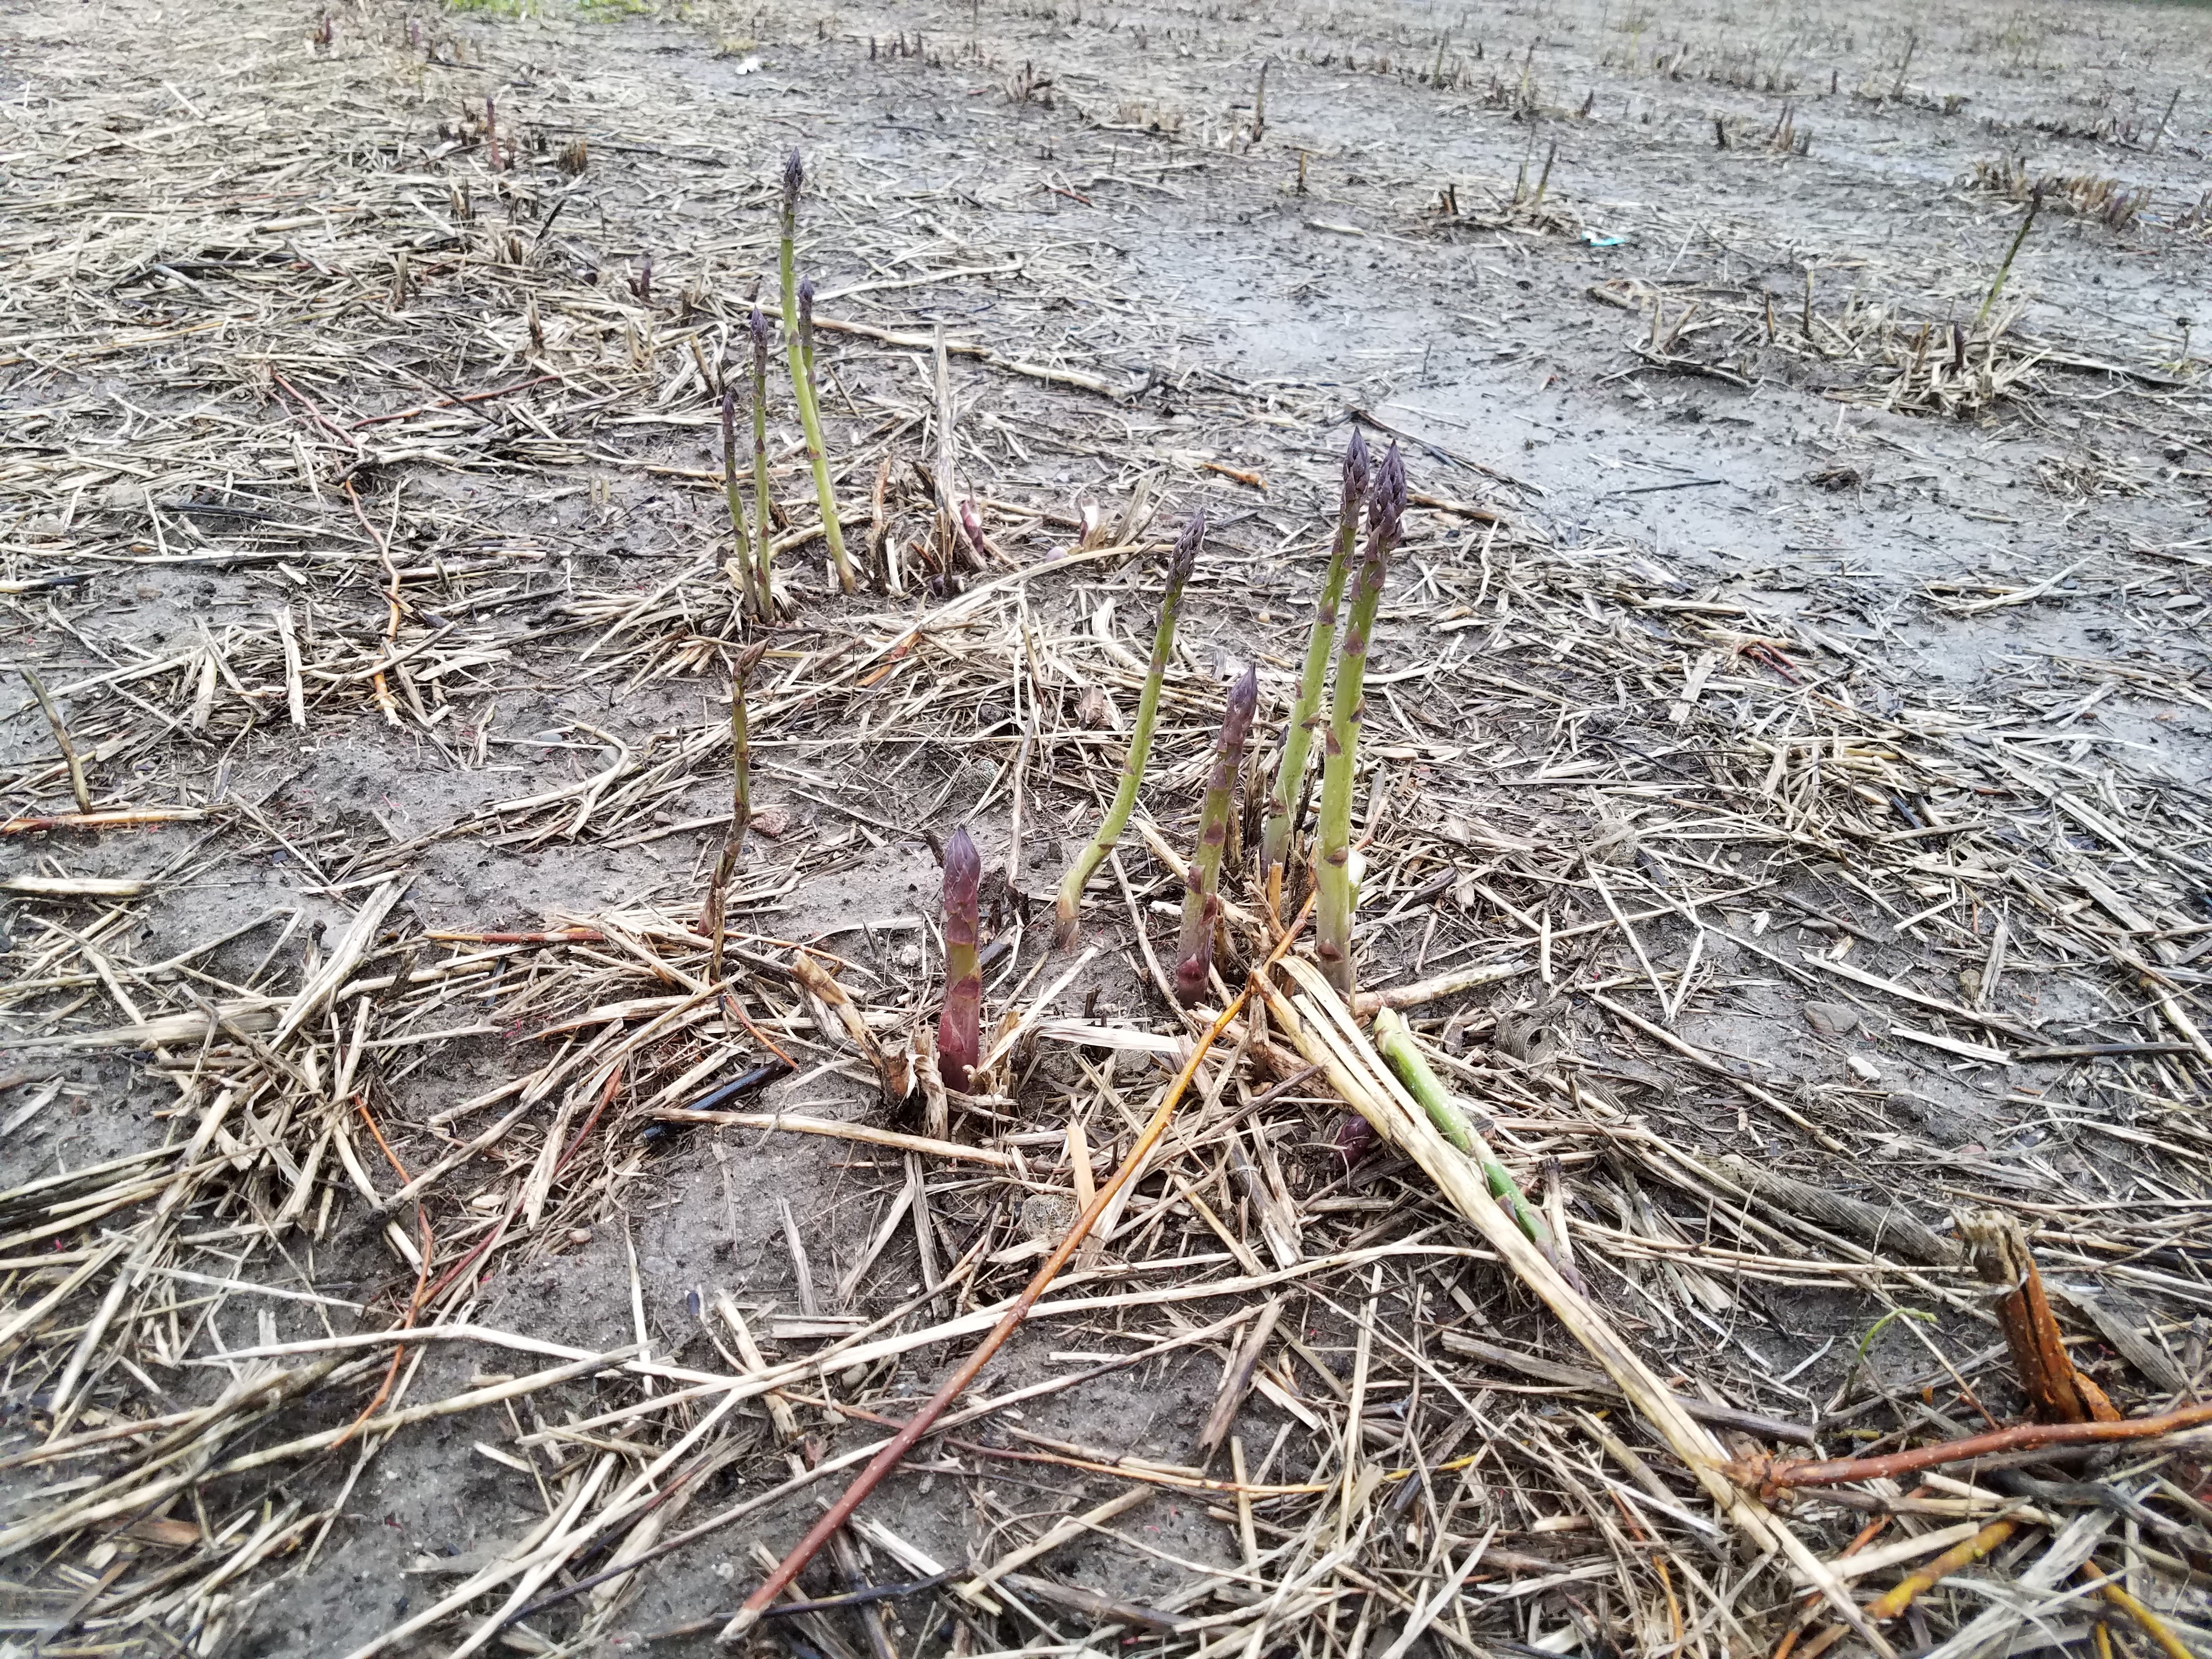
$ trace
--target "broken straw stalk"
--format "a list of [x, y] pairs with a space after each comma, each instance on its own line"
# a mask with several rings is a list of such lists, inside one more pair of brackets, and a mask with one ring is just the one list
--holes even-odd
[[789, 152], [783, 176], [779, 270], [787, 356], [797, 407], [805, 439], [827, 544], [840, 586], [846, 593], [856, 592], [857, 583], [845, 549], [827, 461], [811, 377], [811, 283], [806, 283], [803, 295], [795, 282], [794, 243], [797, 207], [805, 171], [797, 149]]
[[1230, 691], [1202, 811], [1198, 842], [1187, 881], [1177, 951], [1174, 987], [1177, 1001], [1186, 1007], [1194, 1006], [1205, 994], [1212, 969], [1221, 908], [1218, 892], [1218, 873], [1226, 844], [1237, 774], [1257, 701], [1256, 666], [1249, 666]]
[[1194, 511], [1176, 543], [1161, 599], [1152, 651], [1116, 793], [1094, 839], [1087, 844], [1064, 877], [1056, 901], [1056, 943], [1062, 950], [1072, 946], [1077, 936], [1082, 894], [1088, 880], [1116, 843], [1130, 816], [1152, 743], [1161, 690], [1173, 643], [1182, 595], [1192, 574], [1206, 526], [1201, 507]]
[[1332, 647], [1338, 612], [1356, 541], [1360, 513], [1369, 483], [1370, 460], [1362, 434], [1355, 425], [1344, 457], [1340, 514], [1334, 549], [1321, 588], [1297, 696], [1284, 738], [1262, 829], [1261, 861], [1262, 882], [1270, 911], [1279, 910], [1282, 870], [1287, 860], [1295, 810], [1303, 785]]
[[943, 923], [946, 957], [947, 989], [938, 1029], [937, 1048], [940, 1075], [947, 1088], [963, 1094], [972, 1092], [974, 1071], [980, 1056], [981, 971], [978, 959], [979, 901], [981, 865], [978, 851], [965, 826], [956, 830], [945, 847], [943, 889]]
[[1316, 952], [1330, 986], [1348, 1000], [1353, 990], [1352, 935], [1359, 880], [1350, 832], [1358, 739], [1364, 713], [1364, 682], [1371, 632], [1381, 598], [1388, 558], [1399, 539], [1407, 494], [1402, 463], [1395, 441], [1379, 465], [1366, 508], [1368, 539], [1353, 586], [1352, 603], [1336, 670], [1331, 720], [1326, 734], [1316, 862]]

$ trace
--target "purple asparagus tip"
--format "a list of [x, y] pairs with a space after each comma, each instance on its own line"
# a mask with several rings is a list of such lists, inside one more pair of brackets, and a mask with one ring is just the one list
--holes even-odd
[[798, 315], [802, 331], [811, 330], [815, 284], [811, 277], [801, 279], [797, 290]]
[[758, 305], [755, 305], [751, 310], [748, 325], [750, 336], [757, 348], [765, 349], [770, 343], [771, 334], [768, 320]]
[[1335, 1149], [1348, 1170], [1360, 1163], [1377, 1145], [1380, 1138], [1371, 1125], [1364, 1118], [1351, 1113], [1341, 1115], [1334, 1140]]
[[943, 922], [947, 962], [947, 986], [938, 1030], [938, 1057], [942, 1079], [948, 1087], [960, 1093], [970, 1092], [980, 1054], [981, 974], [977, 959], [981, 860], [970, 835], [963, 825], [945, 842], [943, 873]]
[[1407, 504], [1407, 489], [1402, 461], [1396, 443], [1393, 441], [1376, 471], [1373, 491], [1367, 506], [1367, 520], [1370, 553], [1377, 551], [1385, 556], [1397, 545], [1402, 531], [1402, 517]]
[[1170, 563], [1168, 580], [1170, 587], [1179, 587], [1188, 580], [1194, 568], [1195, 561], [1205, 538], [1206, 524], [1204, 508], [1200, 507], [1194, 510], [1177, 538]]
[[782, 175], [782, 199], [784, 211], [787, 216], [794, 212], [805, 179], [805, 170], [799, 152], [795, 147], [788, 152]]
[[1221, 909], [1218, 890], [1219, 866], [1227, 840], [1241, 757], [1257, 705], [1257, 665], [1249, 665], [1230, 690], [1203, 806], [1198, 846], [1188, 878], [1174, 987], [1176, 1000], [1185, 1007], [1194, 1006], [1204, 995], [1213, 963], [1215, 937]]
[[1241, 750], [1243, 736], [1248, 732], [1256, 707], [1257, 691], [1257, 672], [1256, 664], [1249, 665], [1228, 694], [1225, 726], [1236, 734], [1234, 747]]
[[948, 890], [974, 890], [980, 884], [981, 868], [979, 853], [967, 828], [963, 825], [946, 842], [944, 870], [945, 885]]
[[1367, 489], [1370, 470], [1370, 458], [1360, 430], [1355, 424], [1346, 452], [1343, 466], [1343, 488], [1345, 501], [1355, 503], [1363, 497]]

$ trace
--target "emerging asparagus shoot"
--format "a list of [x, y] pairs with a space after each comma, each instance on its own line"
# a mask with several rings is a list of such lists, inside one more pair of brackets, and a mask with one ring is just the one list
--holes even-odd
[[1202, 811], [1197, 848], [1188, 875], [1173, 985], [1178, 1003], [1186, 1007], [1195, 1006], [1206, 994], [1212, 968], [1221, 907], [1218, 891], [1219, 869], [1225, 848], [1238, 769], [1258, 698], [1256, 666], [1249, 667], [1230, 691]]
[[1402, 464], [1395, 441], [1378, 466], [1366, 508], [1367, 541], [1352, 586], [1351, 605], [1336, 668], [1331, 720], [1325, 734], [1322, 795], [1317, 836], [1316, 948], [1322, 970], [1333, 987], [1349, 1000], [1353, 993], [1352, 930], [1359, 878], [1351, 842], [1352, 812], [1367, 656], [1389, 555], [1399, 541], [1407, 494]]
[[749, 327], [753, 349], [752, 368], [755, 520], [756, 545], [754, 561], [759, 619], [772, 623], [776, 612], [772, 585], [770, 536], [771, 520], [770, 490], [767, 448], [767, 375], [770, 335], [769, 325], [757, 304], [751, 309]]
[[734, 389], [725, 384], [720, 404], [720, 428], [722, 445], [724, 489], [732, 530], [744, 612], [752, 617], [763, 616], [750, 538], [742, 503], [737, 466], [736, 426], [736, 398]]
[[1261, 868], [1269, 910], [1279, 913], [1282, 879], [1316, 725], [1321, 720], [1320, 703], [1333, 645], [1338, 611], [1355, 547], [1360, 513], [1369, 484], [1370, 459], [1362, 435], [1355, 425], [1344, 459], [1340, 516], [1334, 553], [1323, 579], [1297, 695], [1274, 775], [1261, 833]]
[[972, 1092], [975, 1069], [980, 1058], [981, 971], [978, 962], [979, 893], [982, 868], [978, 849], [963, 825], [945, 843], [943, 875], [943, 927], [945, 944], [947, 986], [937, 1035], [937, 1054], [940, 1074], [947, 1088], [960, 1093]]
[[1117, 842], [1131, 813], [1152, 743], [1161, 689], [1172, 647], [1183, 591], [1193, 571], [1206, 526], [1202, 508], [1194, 512], [1176, 541], [1163, 592], [1147, 676], [1142, 689], [1117, 790], [1097, 834], [1069, 868], [1060, 888], [1056, 903], [1056, 942], [1062, 950], [1073, 945], [1079, 930], [1080, 902], [1085, 884]]
[[750, 752], [745, 687], [747, 677], [765, 653], [765, 641], [745, 647], [732, 663], [731, 685], [731, 723], [733, 811], [708, 896], [708, 918], [711, 939], [711, 982], [719, 987], [723, 981], [727, 885], [742, 861], [744, 844], [750, 821]]
[[841, 588], [848, 594], [857, 590], [855, 577], [846, 552], [826, 456], [811, 372], [811, 283], [806, 284], [803, 294], [795, 278], [794, 245], [797, 206], [804, 179], [804, 167], [797, 149], [788, 154], [783, 176], [779, 266], [783, 321], [790, 372], [819, 503], [824, 535]]

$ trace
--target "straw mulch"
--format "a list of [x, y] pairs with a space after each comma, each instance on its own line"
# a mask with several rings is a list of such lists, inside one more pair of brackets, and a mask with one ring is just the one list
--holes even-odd
[[[53, 712], [11, 708], [9, 1056], [0, 1136], [33, 1133], [126, 1073], [112, 1152], [0, 1193], [12, 1507], [0, 1528], [14, 1651], [216, 1654], [340, 1552], [380, 1455], [462, 1417], [484, 1455], [535, 1485], [543, 1521], [444, 1577], [356, 1651], [705, 1639], [737, 1606], [700, 1565], [812, 1514], [987, 1325], [1120, 1163], [1207, 1017], [1175, 1014], [1159, 986], [1212, 723], [1232, 660], [1256, 656], [1270, 754], [1287, 706], [1347, 412], [1317, 389], [1148, 370], [1188, 422], [1138, 418], [1125, 358], [1176, 319], [1127, 300], [1082, 250], [1027, 243], [973, 198], [826, 161], [805, 209], [824, 270], [825, 403], [853, 539], [884, 591], [830, 592], [795, 426], [774, 437], [791, 613], [749, 698], [759, 812], [731, 896], [726, 998], [709, 983], [702, 878], [727, 823], [733, 592], [712, 441], [725, 359], [771, 255], [777, 136], [634, 64], [589, 68], [573, 27], [536, 41], [557, 69], [501, 91], [486, 125], [481, 67], [498, 37], [353, 9], [302, 37], [275, 9], [190, 21], [175, 44], [202, 94], [112, 83], [98, 43], [41, 42], [51, 104], [11, 155], [3, 582]], [[2026, 1240], [2069, 1349], [2124, 1413], [2198, 1397], [2207, 1147], [2203, 794], [2080, 724], [2104, 698], [2201, 708], [2201, 691], [2157, 654], [2020, 662], [2008, 707], [1958, 707], [1893, 677], [1849, 576], [1796, 613], [1716, 597], [1648, 552], [1556, 524], [1535, 493], [1463, 455], [1409, 445], [1417, 501], [1374, 656], [1361, 799], [1363, 1012], [1388, 1002], [1530, 1194], [1560, 1242], [1550, 1268], [1526, 1268], [1410, 1139], [1358, 1155], [1343, 1115], [1364, 1040], [1291, 977], [1202, 1064], [1163, 1144], [1034, 1314], [1021, 1384], [986, 1381], [916, 1453], [922, 1478], [970, 1497], [939, 1540], [910, 1536], [872, 1509], [765, 1632], [802, 1652], [1770, 1652], [1846, 1637], [1835, 1609], [1978, 1540], [1986, 1557], [1886, 1627], [1895, 1650], [1992, 1651], [2024, 1631], [2124, 1650], [2203, 1642], [2205, 1472], [2185, 1443], [2010, 1458], [1802, 1494], [1771, 1510], [1711, 1484], [1756, 1453], [1878, 1453], [2020, 1419], [2030, 1380], [1955, 1218]], [[500, 1278], [631, 1215], [687, 1170], [799, 1146], [857, 1160], [865, 1228], [784, 1222], [800, 1290], [769, 1306], [741, 1283], [701, 1283], [680, 1329], [631, 1249], [633, 1339], [616, 1348], [483, 1315]], [[969, 1100], [884, 1100], [934, 1016], [942, 965], [933, 890], [866, 884], [870, 866], [975, 825], [992, 895], [990, 1092]], [[1111, 790], [1150, 628], [1159, 552], [1189, 504], [1212, 504], [1158, 748], [1132, 835], [1093, 888], [1082, 957], [1053, 957], [1048, 896]], [[636, 870], [636, 897], [427, 923], [410, 884], [456, 847]], [[321, 816], [289, 781], [319, 744], [434, 768], [446, 789], [405, 832]], [[1176, 1444], [1038, 1432], [1018, 1407], [1127, 1399], [1135, 1381], [1203, 1358], [1209, 1419]], [[1889, 331], [1892, 401], [1992, 397]], [[1270, 941], [1255, 897], [1233, 882], [1225, 994]], [[960, 554], [941, 531], [933, 478], [981, 503], [988, 545]], [[1203, 1559], [1146, 1542], [1141, 1505], [1207, 1518]], [[314, 1249], [351, 1225], [369, 1239], [368, 1277], [318, 1283]], [[2059, 580], [1933, 594], [1960, 614], [2003, 613]], [[696, 1114], [772, 1047], [800, 1074]], [[289, 890], [178, 908], [242, 871], [282, 868]], [[2119, 626], [2171, 622], [2098, 562]], [[1530, 1294], [1545, 1271], [1587, 1292], [1571, 1328]], [[1079, 291], [1100, 319], [1082, 338], [1051, 323], [1054, 295]], [[1626, 1352], [1662, 1389], [1657, 1424], [1620, 1385]], [[1046, 478], [1063, 456], [1108, 469], [1078, 500]]]

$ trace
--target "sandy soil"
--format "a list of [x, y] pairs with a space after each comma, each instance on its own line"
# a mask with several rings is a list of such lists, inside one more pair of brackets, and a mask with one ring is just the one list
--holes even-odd
[[[1584, 1085], [1705, 1158], [1737, 1154], [1948, 1228], [1954, 1208], [2015, 1206], [2183, 1382], [2200, 1367], [2211, 1295], [2190, 1226], [2098, 1253], [2109, 1211], [2212, 1204], [2192, 1124], [2208, 1067], [2205, 609], [2212, 566], [2212, 10], [2078, 3], [2066, 7], [0, 5], [0, 658], [35, 672], [109, 808], [183, 808], [184, 822], [40, 832], [15, 820], [70, 812], [70, 771], [12, 674], [1, 725], [10, 1048], [0, 1063], [6, 1514], [0, 1652], [701, 1651], [827, 1486], [749, 1514], [595, 1598], [579, 1596], [492, 1634], [532, 1596], [603, 1569], [593, 1553], [407, 1625], [571, 1503], [647, 1472], [680, 1478], [639, 1547], [878, 1432], [973, 1339], [949, 1339], [794, 1389], [802, 1443], [754, 1403], [718, 1426], [708, 1401], [582, 1431], [562, 1426], [738, 1368], [726, 1294], [771, 1358], [811, 1352], [800, 1318], [876, 1319], [983, 1249], [992, 1260], [900, 1328], [922, 1329], [1018, 1289], [1086, 1116], [1098, 1179], [1114, 1167], [1185, 1028], [1162, 1004], [1128, 919], [1171, 907], [1176, 872], [1133, 835], [1054, 1012], [1159, 1042], [1024, 1049], [1017, 1098], [951, 1132], [1026, 1161], [1015, 1178], [853, 1140], [647, 1126], [647, 1095], [687, 1099], [757, 1048], [735, 1025], [685, 1027], [617, 1073], [599, 1120], [562, 1074], [498, 1138], [516, 1082], [622, 1040], [696, 988], [688, 929], [730, 810], [718, 748], [738, 628], [709, 386], [764, 273], [772, 290], [775, 178], [797, 145], [809, 168], [801, 257], [822, 288], [829, 442], [856, 545], [872, 496], [903, 568], [902, 595], [836, 593], [817, 538], [786, 550], [793, 612], [757, 684], [755, 802], [764, 809], [732, 911], [764, 987], [750, 1007], [800, 1050], [803, 1073], [748, 1103], [913, 1131], [784, 977], [788, 940], [832, 951], [888, 1033], [933, 1018], [939, 968], [933, 838], [972, 820], [995, 868], [994, 1011], [1054, 978], [1049, 897], [1119, 762], [1115, 728], [1079, 712], [1103, 688], [1127, 717], [1158, 580], [1150, 553], [1010, 581], [975, 618], [907, 635], [945, 605], [1075, 544], [1086, 512], [1214, 522], [1146, 808], [1173, 842], [1188, 837], [1220, 682], [1256, 656], [1269, 676], [1271, 752], [1352, 423], [1403, 446], [1419, 501], [1378, 645], [1365, 983], [1510, 958], [1518, 976], [1419, 1010], [1434, 1041], [1512, 1078], [1540, 1074], [1518, 1033], [1547, 1018]], [[1856, 1273], [1800, 1231], [1771, 1284], [1657, 1213], [1633, 1153], [1544, 1136], [1522, 1095], [1486, 1093], [1570, 1227], [1691, 1249], [1600, 1277], [1601, 1299], [1681, 1387], [1820, 1427], [1837, 1415], [1857, 1343], [1900, 1300], [1964, 1363], [1992, 1341], [1971, 1273]], [[252, 1379], [242, 1349], [446, 1322], [597, 1352], [642, 1342], [661, 1369], [565, 1384], [214, 1478], [40, 1533], [113, 1447], [55, 1465], [16, 1455], [66, 1435], [185, 1412]], [[1387, 1326], [1457, 1382], [1395, 1361], [1352, 1440], [1401, 1461], [1460, 1389], [1487, 1412], [1550, 1411], [1528, 1380], [1432, 1344], [1445, 1328], [1580, 1358], [1401, 1162], [1346, 1176], [1327, 1091], [1294, 1093], [1255, 1142], [1279, 1151], [1312, 1261], [1390, 1244]], [[1121, 1488], [1082, 1455], [1197, 1463], [1233, 1329], [1048, 1395], [992, 1420], [991, 1443], [1061, 1462], [936, 1447], [870, 1506], [882, 1526], [940, 1561], [982, 1565]], [[987, 1375], [997, 1395], [1258, 1304], [1111, 1303], [1129, 1290], [1263, 1266], [1260, 1210], [1209, 1156], [1233, 1249], [1168, 1188], [1060, 1292], [1103, 1299], [1024, 1338]], [[1497, 1523], [1538, 1589], [1476, 1602], [1422, 1650], [1632, 1651], [1667, 1638], [1655, 1580], [1551, 1547], [1542, 1432], [1522, 1424], [1510, 1468], [1443, 1535]], [[1234, 1513], [1171, 1487], [1029, 1570], [1128, 1602], [1249, 1617]], [[1368, 1257], [1295, 1280], [1279, 1390], [1237, 1433], [1297, 1482], [1340, 1474]], [[554, 1351], [429, 1343], [410, 1362], [374, 1360], [198, 1444], [197, 1468], [527, 1371]], [[834, 1659], [1091, 1642], [1192, 1651], [1211, 1633], [1168, 1634], [1037, 1600], [994, 1620], [939, 1592], [873, 1632], [842, 1612], [790, 1643]], [[1382, 1650], [1449, 1564], [1409, 1545], [1252, 1652]], [[933, 573], [924, 474], [937, 453], [929, 335], [943, 324], [962, 489], [984, 501], [999, 565]], [[814, 519], [797, 429], [778, 405], [776, 489], [793, 528]], [[1588, 873], [1619, 867], [1660, 900], [1639, 933]], [[276, 1016], [334, 957], [347, 969], [302, 1034]], [[1771, 1647], [1795, 1600], [1762, 1581], [1740, 1627]], [[1900, 1336], [1877, 1351], [1882, 1385], [1917, 1388], [1929, 1357]], [[1726, 812], [1656, 826], [1733, 766]], [[854, 1571], [875, 1583], [917, 1571], [878, 1537]], [[1798, 966], [1847, 958], [1917, 1004]], [[27, 891], [22, 879], [144, 883], [143, 890]], [[1666, 894], [1729, 890], [1708, 926]], [[1832, 1555], [1856, 1520], [1805, 1523]]]

